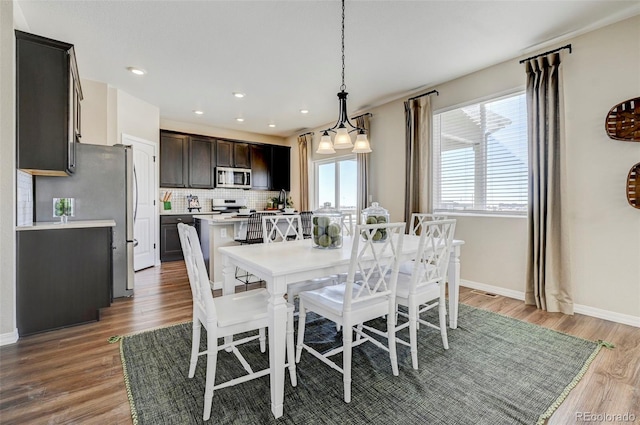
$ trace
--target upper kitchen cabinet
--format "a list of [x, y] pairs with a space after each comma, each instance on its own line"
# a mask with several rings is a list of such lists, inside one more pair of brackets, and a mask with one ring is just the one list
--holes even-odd
[[251, 168], [250, 147], [249, 143], [227, 141], [223, 140], [217, 140], [216, 145], [216, 164], [218, 167], [239, 168]]
[[73, 45], [16, 30], [16, 107], [17, 167], [34, 175], [64, 176], [74, 172], [75, 166], [75, 144], [81, 138], [80, 117], [80, 104], [82, 93]]
[[189, 169], [188, 173], [189, 177], [188, 181], [191, 188], [214, 188], [215, 144], [213, 140], [207, 137], [191, 136], [189, 139]]
[[291, 147], [279, 146], [272, 146], [271, 165], [271, 190], [283, 190], [290, 191], [290, 155]]
[[263, 190], [269, 190], [271, 187], [271, 178], [270, 174], [271, 166], [271, 147], [267, 145], [263, 145], [251, 144], [250, 149], [251, 159], [252, 189]]
[[161, 132], [160, 145], [160, 187], [169, 187], [184, 188], [188, 187], [188, 177], [189, 136], [181, 134], [166, 132]]

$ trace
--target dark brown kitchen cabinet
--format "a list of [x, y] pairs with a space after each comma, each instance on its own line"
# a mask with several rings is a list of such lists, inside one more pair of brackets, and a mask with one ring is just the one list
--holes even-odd
[[92, 321], [100, 320], [100, 308], [109, 307], [112, 300], [113, 281], [112, 268], [112, 237], [113, 231], [111, 227], [97, 227], [93, 228], [75, 228], [44, 230], [23, 230], [17, 232], [17, 274], [16, 297], [17, 329], [21, 337], [26, 335]]
[[65, 176], [75, 171], [75, 147], [81, 136], [80, 119], [80, 102], [83, 98], [73, 45], [16, 30], [16, 110], [17, 168], [35, 175]]
[[239, 168], [251, 168], [250, 148], [248, 143], [228, 141], [224, 140], [217, 140], [216, 145], [216, 164], [218, 167]]
[[184, 259], [183, 255], [177, 227], [178, 223], [182, 223], [195, 226], [195, 221], [192, 215], [160, 215], [160, 257], [161, 261], [176, 261]]
[[214, 188], [215, 148], [215, 144], [213, 140], [207, 137], [191, 136], [189, 142], [188, 186], [192, 188], [203, 188], [210, 189]]
[[252, 189], [261, 190], [269, 190], [271, 186], [271, 178], [270, 174], [271, 160], [271, 147], [267, 145], [250, 145], [252, 180]]
[[271, 172], [271, 190], [283, 190], [290, 191], [290, 147], [272, 145], [271, 164], [270, 168]]
[[188, 181], [189, 177], [188, 172], [189, 136], [181, 134], [165, 132], [161, 132], [160, 147], [160, 187], [169, 187], [184, 188], [188, 187]]

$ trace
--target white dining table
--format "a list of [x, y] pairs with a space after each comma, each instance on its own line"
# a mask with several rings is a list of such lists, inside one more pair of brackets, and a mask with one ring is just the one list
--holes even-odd
[[[223, 258], [223, 291], [225, 295], [235, 293], [236, 282], [234, 270], [238, 267], [265, 281], [267, 290], [270, 295], [268, 306], [269, 322], [268, 340], [269, 344], [271, 407], [273, 415], [277, 418], [283, 415], [285, 348], [285, 336], [287, 316], [287, 303], [284, 296], [287, 292], [287, 285], [320, 277], [347, 272], [350, 264], [353, 237], [344, 237], [342, 249], [318, 249], [313, 247], [310, 239], [270, 244], [258, 244], [220, 247], [219, 251]], [[457, 328], [459, 284], [460, 274], [460, 248], [464, 241], [453, 240], [448, 276], [449, 316], [449, 327]], [[405, 235], [401, 254], [403, 259], [408, 260], [415, 257], [418, 249], [419, 236]]]

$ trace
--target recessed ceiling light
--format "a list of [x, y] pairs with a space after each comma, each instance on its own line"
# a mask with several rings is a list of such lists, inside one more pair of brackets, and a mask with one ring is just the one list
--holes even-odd
[[275, 128], [277, 126], [274, 124], [269, 124], [267, 125], [271, 128]]
[[304, 114], [308, 114], [309, 112], [310, 111], [306, 109], [302, 109], [301, 108], [300, 113]]
[[244, 118], [239, 117], [235, 119], [237, 120], [235, 121], [239, 122], [243, 122], [244, 120]]
[[233, 92], [233, 95], [237, 98], [241, 98], [245, 97], [245, 94], [240, 92]]
[[142, 75], [146, 74], [146, 71], [143, 70], [138, 68], [132, 67], [128, 67], [127, 70], [128, 70], [132, 73], [136, 75]]
[[193, 110], [194, 113], [198, 115], [203, 115], [204, 113], [203, 111], [199, 110]]

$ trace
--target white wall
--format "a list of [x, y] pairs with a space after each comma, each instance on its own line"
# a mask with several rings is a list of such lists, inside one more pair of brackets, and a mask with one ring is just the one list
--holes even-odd
[[[568, 163], [566, 171], [570, 190], [564, 199], [570, 227], [572, 260], [571, 267], [576, 311], [615, 318], [627, 323], [640, 323], [640, 212], [627, 204], [624, 187], [629, 169], [640, 160], [640, 143], [622, 142], [609, 139], [604, 132], [604, 121], [608, 110], [617, 103], [640, 95], [640, 15], [569, 40], [573, 47], [573, 55], [564, 54], [563, 66]], [[527, 219], [509, 217], [459, 216], [456, 237], [467, 241], [462, 250], [462, 280], [495, 287], [505, 294], [523, 294], [526, 274]], [[371, 109], [371, 191], [373, 198], [390, 211], [392, 220], [403, 220], [405, 176], [405, 145], [404, 110], [402, 99]], [[441, 95], [431, 97], [434, 110], [441, 109], [525, 87], [524, 67], [514, 59], [434, 87]], [[300, 179], [297, 165], [292, 171], [292, 182]], [[318, 147], [319, 135], [316, 129], [313, 151]]]
[[17, 331], [15, 317], [15, 284], [16, 280], [15, 267], [15, 233], [16, 211], [15, 126], [15, 50], [14, 27], [14, 6], [12, 1], [0, 1], [0, 200], [0, 259], [0, 345], [15, 342], [17, 338]]

